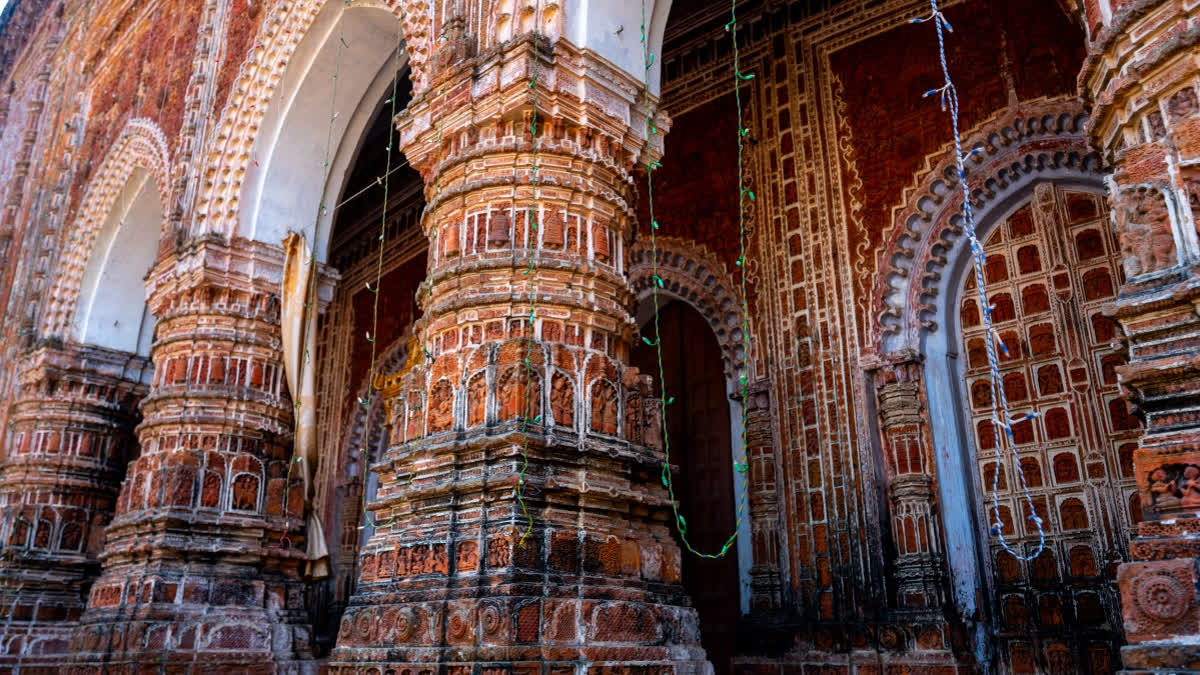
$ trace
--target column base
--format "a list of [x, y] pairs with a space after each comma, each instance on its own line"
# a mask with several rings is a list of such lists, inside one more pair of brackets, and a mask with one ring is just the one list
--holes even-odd
[[70, 657], [69, 640], [86, 606], [87, 588], [94, 573], [87, 565], [68, 565], [57, 559], [20, 553], [7, 559], [0, 582], [0, 673], [18, 671], [22, 673], [59, 672], [59, 667]]
[[[399, 550], [400, 562], [364, 570], [363, 586], [343, 616], [337, 646], [330, 657], [330, 674], [370, 673], [384, 663], [400, 672], [427, 673], [519, 673], [531, 675], [578, 673], [712, 674], [712, 668], [699, 641], [699, 620], [675, 584], [615, 578], [622, 565], [621, 552], [613, 548], [602, 549], [580, 533], [569, 534], [559, 528], [541, 544], [532, 536], [524, 549], [511, 548], [511, 564], [532, 569], [488, 574], [445, 575], [449, 561], [445, 547], [437, 544]], [[459, 571], [479, 564], [471, 546], [460, 545], [454, 562]], [[507, 565], [505, 548], [493, 545], [483, 559], [493, 564]], [[586, 573], [578, 574], [579, 547]], [[392, 570], [409, 577], [402, 580], [391, 577]], [[492, 540], [512, 541], [512, 536]]]
[[1119, 673], [1123, 675], [1172, 674], [1189, 674], [1200, 673], [1200, 636], [1193, 636], [1126, 646], [1121, 649], [1121, 657], [1125, 668]]
[[294, 675], [316, 675], [320, 667], [313, 657], [302, 583], [275, 572], [263, 570], [174, 565], [167, 568], [138, 570], [136, 575], [126, 576], [110, 573], [94, 586], [89, 606], [70, 641], [71, 662], [62, 672], [84, 674], [143, 672], [147, 665], [158, 664], [168, 672], [276, 673]]
[[336, 648], [330, 658], [329, 673], [365, 673], [382, 663], [417, 673], [457, 673], [496, 672], [548, 675], [555, 673], [609, 673], [619, 668], [621, 673], [710, 675], [712, 669], [698, 640], [698, 620], [693, 608], [658, 603], [636, 590], [581, 591], [578, 586], [540, 583], [530, 578], [525, 582], [497, 587], [485, 582], [423, 593], [424, 597], [441, 596], [443, 600], [409, 600], [414, 592], [378, 593], [350, 606], [343, 618]]

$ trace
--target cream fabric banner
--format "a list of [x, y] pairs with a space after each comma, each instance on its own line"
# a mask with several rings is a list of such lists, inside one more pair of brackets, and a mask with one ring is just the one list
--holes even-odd
[[295, 426], [294, 462], [304, 480], [305, 508], [307, 516], [307, 574], [313, 578], [323, 578], [329, 575], [328, 551], [317, 505], [313, 503], [315, 473], [319, 459], [317, 445], [315, 386], [316, 320], [315, 293], [312, 288], [314, 272], [312, 254], [303, 235], [292, 232], [284, 239], [285, 261], [281, 292], [282, 307], [281, 324], [284, 365], [289, 388], [293, 398]]

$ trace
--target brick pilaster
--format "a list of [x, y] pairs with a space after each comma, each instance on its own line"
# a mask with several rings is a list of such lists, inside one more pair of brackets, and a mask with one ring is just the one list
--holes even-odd
[[782, 609], [784, 600], [783, 582], [779, 563], [781, 550], [776, 447], [775, 448], [769, 380], [759, 380], [748, 388], [745, 404], [745, 434], [746, 454], [749, 466], [747, 472], [750, 526], [752, 539], [751, 594], [750, 606], [753, 611], [768, 612]]
[[1197, 601], [1197, 537], [1200, 533], [1200, 417], [1195, 402], [1200, 395], [1200, 364], [1194, 357], [1200, 334], [1200, 249], [1197, 245], [1197, 223], [1200, 216], [1200, 71], [1195, 58], [1200, 39], [1200, 5], [1183, 0], [1084, 2], [1091, 38], [1089, 58], [1080, 79], [1083, 91], [1094, 100], [1092, 138], [1114, 168], [1110, 184], [1110, 198], [1126, 277], [1110, 313], [1120, 322], [1128, 342], [1130, 363], [1118, 372], [1133, 411], [1143, 416], [1146, 428], [1134, 461], [1145, 520], [1130, 545], [1131, 562], [1121, 565], [1118, 574], [1127, 645], [1121, 652], [1125, 667], [1133, 671], [1200, 671], [1200, 605]]
[[917, 355], [907, 355], [907, 359], [892, 363], [875, 371], [874, 376], [886, 480], [886, 491], [890, 510], [892, 542], [896, 552], [895, 574], [895, 605], [900, 610], [929, 614], [941, 618], [945, 597], [946, 576], [941, 517], [936, 496], [937, 472], [922, 384], [924, 380], [924, 366]]

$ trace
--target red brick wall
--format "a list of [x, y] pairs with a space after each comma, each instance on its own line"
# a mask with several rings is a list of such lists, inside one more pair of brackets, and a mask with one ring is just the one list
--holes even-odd
[[[873, 253], [890, 223], [890, 210], [900, 202], [902, 190], [910, 184], [926, 158], [951, 140], [949, 118], [923, 93], [942, 86], [932, 25], [906, 24], [837, 52], [831, 56], [832, 71], [843, 82], [847, 116], [857, 158], [857, 171], [864, 184], [859, 198], [864, 202], [863, 216]], [[967, 131], [1009, 104], [1010, 86], [1018, 101], [1073, 92], [1084, 55], [1084, 37], [1079, 27], [1059, 10], [1057, 5], [1039, 0], [1011, 0], [996, 3], [964, 2], [945, 11], [954, 29], [947, 42], [947, 56], [961, 101], [960, 128]]]
[[[718, 98], [676, 118], [665, 138], [665, 151], [661, 169], [654, 171], [655, 216], [660, 224], [660, 235], [684, 237], [706, 245], [720, 256], [727, 266], [732, 267], [738, 256], [737, 124], [735, 103], [731, 94]], [[644, 183], [639, 183], [641, 216], [639, 223], [649, 223]]]
[[78, 200], [101, 165], [110, 147], [130, 118], [149, 117], [160, 126], [172, 150], [182, 124], [187, 84], [193, 69], [193, 58], [203, 4], [192, 0], [166, 0], [160, 7], [149, 12], [150, 22], [131, 21], [126, 28], [123, 21], [113, 33], [120, 36], [114, 43], [126, 47], [110, 52], [98, 50], [96, 67], [99, 76], [92, 84], [92, 103], [87, 130], [81, 150], [80, 171], [73, 186], [73, 205], [78, 206]]
[[231, 17], [226, 36], [225, 59], [219, 71], [214, 109], [215, 113], [219, 113], [224, 107], [231, 87], [260, 29], [264, 14], [262, 7], [264, 0], [232, 0]]

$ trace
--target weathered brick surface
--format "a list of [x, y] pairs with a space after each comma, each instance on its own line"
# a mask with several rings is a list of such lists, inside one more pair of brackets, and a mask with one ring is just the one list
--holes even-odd
[[1092, 52], [1079, 79], [1086, 93], [1096, 102], [1091, 130], [1099, 148], [1114, 165], [1110, 196], [1127, 279], [1110, 311], [1122, 327], [1129, 344], [1130, 363], [1119, 370], [1122, 387], [1147, 426], [1133, 460], [1144, 521], [1129, 546], [1135, 561], [1121, 565], [1118, 573], [1126, 638], [1132, 644], [1121, 651], [1127, 669], [1193, 668], [1197, 658], [1196, 637], [1200, 632], [1197, 616], [1193, 505], [1200, 502], [1196, 489], [1196, 439], [1200, 421], [1185, 402], [1200, 388], [1193, 363], [1196, 344], [1194, 269], [1198, 205], [1190, 161], [1195, 159], [1198, 74], [1194, 57], [1196, 10], [1186, 2], [1115, 2], [1110, 16], [1093, 33]]
[[[397, 121], [406, 155], [426, 179], [428, 202], [422, 225], [432, 243], [417, 342], [429, 346], [424, 358], [382, 381], [388, 408], [389, 446], [377, 467], [382, 480], [372, 510], [378, 525], [361, 553], [359, 588], [344, 614], [330, 668], [335, 672], [364, 672], [376, 661], [405, 664], [450, 660], [468, 667], [519, 669], [521, 661], [537, 659], [550, 666], [606, 661], [606, 668], [691, 672], [706, 669], [697, 623], [679, 584], [680, 551], [663, 524], [670, 512], [658, 475], [657, 427], [641, 413], [649, 390], [643, 378], [627, 364], [632, 334], [622, 246], [633, 219], [628, 174], [644, 143], [617, 112], [636, 102], [629, 94], [584, 95], [566, 86], [579, 55], [562, 42], [555, 47], [525, 38], [499, 54], [437, 54], [445, 68]], [[496, 83], [489, 72], [532, 73], [537, 68], [539, 90], [532, 92], [526, 77]], [[624, 78], [599, 62], [589, 62], [579, 76]], [[521, 451], [529, 454], [529, 471], [520, 479]], [[529, 133], [536, 100], [538, 137]], [[582, 204], [571, 197], [576, 191], [594, 196]], [[443, 137], [470, 140], [444, 145]]]
[[103, 552], [104, 571], [91, 587], [88, 605], [71, 640], [71, 672], [98, 672], [102, 666], [161, 662], [242, 668], [251, 663], [279, 669], [312, 656], [299, 568], [304, 548], [298, 515], [303, 496], [295, 493], [284, 511], [289, 478], [291, 419], [281, 366], [278, 305], [273, 299], [282, 269], [282, 250], [245, 241], [230, 246], [199, 242], [161, 260], [148, 281], [151, 308], [159, 319], [153, 352], [154, 378], [140, 409], [144, 418], [137, 431], [142, 453], [129, 466]]
[[[1194, 3], [1180, 0], [949, 2], [951, 65], [962, 96], [977, 207], [1003, 235], [987, 242], [1003, 338], [1021, 352], [1004, 364], [1006, 392], [1043, 417], [1021, 428], [1020, 461], [998, 462], [987, 447], [977, 315], [968, 284], [949, 285], [962, 259], [945, 118], [922, 93], [939, 85], [930, 24], [909, 24], [927, 5], [913, 0], [759, 3], [742, 14], [743, 102], [746, 108], [747, 277], [754, 346], [740, 346], [736, 149], [724, 8], [679, 0], [666, 29], [660, 148], [642, 139], [639, 80], [569, 43], [578, 3], [388, 1], [412, 65], [413, 104], [395, 123], [426, 190], [398, 207], [383, 272], [382, 315], [373, 321], [373, 228], [329, 246], [344, 283], [321, 326], [322, 442], [329, 455], [319, 474], [335, 571], [329, 586], [303, 583], [300, 520], [283, 507], [302, 498], [287, 476], [292, 423], [278, 346], [276, 248], [238, 238], [260, 133], [290, 60], [328, 2], [237, 0], [65, 3], [14, 0], [0, 49], [0, 418], [3, 437], [0, 668], [51, 669], [70, 651], [79, 672], [299, 671], [319, 663], [309, 619], [335, 624], [334, 671], [434, 670], [662, 672], [705, 668], [659, 473], [658, 412], [647, 376], [629, 367], [637, 304], [651, 288], [643, 166], [654, 157], [663, 291], [697, 309], [715, 333], [731, 383], [746, 372], [749, 615], [739, 618], [739, 673], [970, 672], [976, 668], [1078, 672], [1191, 667], [1194, 625], [1185, 571], [1197, 555], [1196, 312], [1200, 134]], [[165, 206], [157, 266], [146, 282], [158, 321], [148, 387], [72, 339], [72, 316], [97, 231], [134, 166], [153, 174]], [[1036, 479], [1034, 509], [1048, 521], [1052, 554], [1026, 564], [1000, 556], [977, 484], [1001, 474], [1005, 526], [1023, 546], [1033, 543], [1018, 496], [1017, 474]], [[962, 325], [948, 346], [969, 377], [951, 412], [926, 345]], [[969, 483], [970, 531], [945, 531], [947, 480]], [[964, 428], [958, 473], [939, 472], [938, 436], [951, 416]], [[372, 536], [361, 546], [363, 462], [379, 473]], [[956, 548], [972, 551], [984, 592], [964, 602]], [[533, 201], [532, 77], [538, 63], [538, 208]], [[527, 484], [518, 485], [523, 416], [541, 416], [529, 430]], [[587, 27], [636, 47], [636, 24]], [[384, 386], [384, 404], [358, 405], [373, 381]], [[534, 523], [522, 546], [521, 488]], [[376, 332], [378, 373], [371, 373], [367, 329]]]
[[149, 362], [133, 355], [74, 344], [65, 348], [43, 348], [30, 355], [22, 370], [20, 397], [14, 406], [9, 451], [0, 469], [0, 509], [5, 556], [0, 561], [0, 591], [5, 615], [13, 618], [4, 632], [8, 645], [0, 665], [47, 666], [67, 657], [71, 632], [84, 609], [87, 591], [98, 570], [105, 528], [112, 516], [124, 467], [138, 449], [132, 430], [138, 419], [137, 404], [146, 391], [151, 370]]

